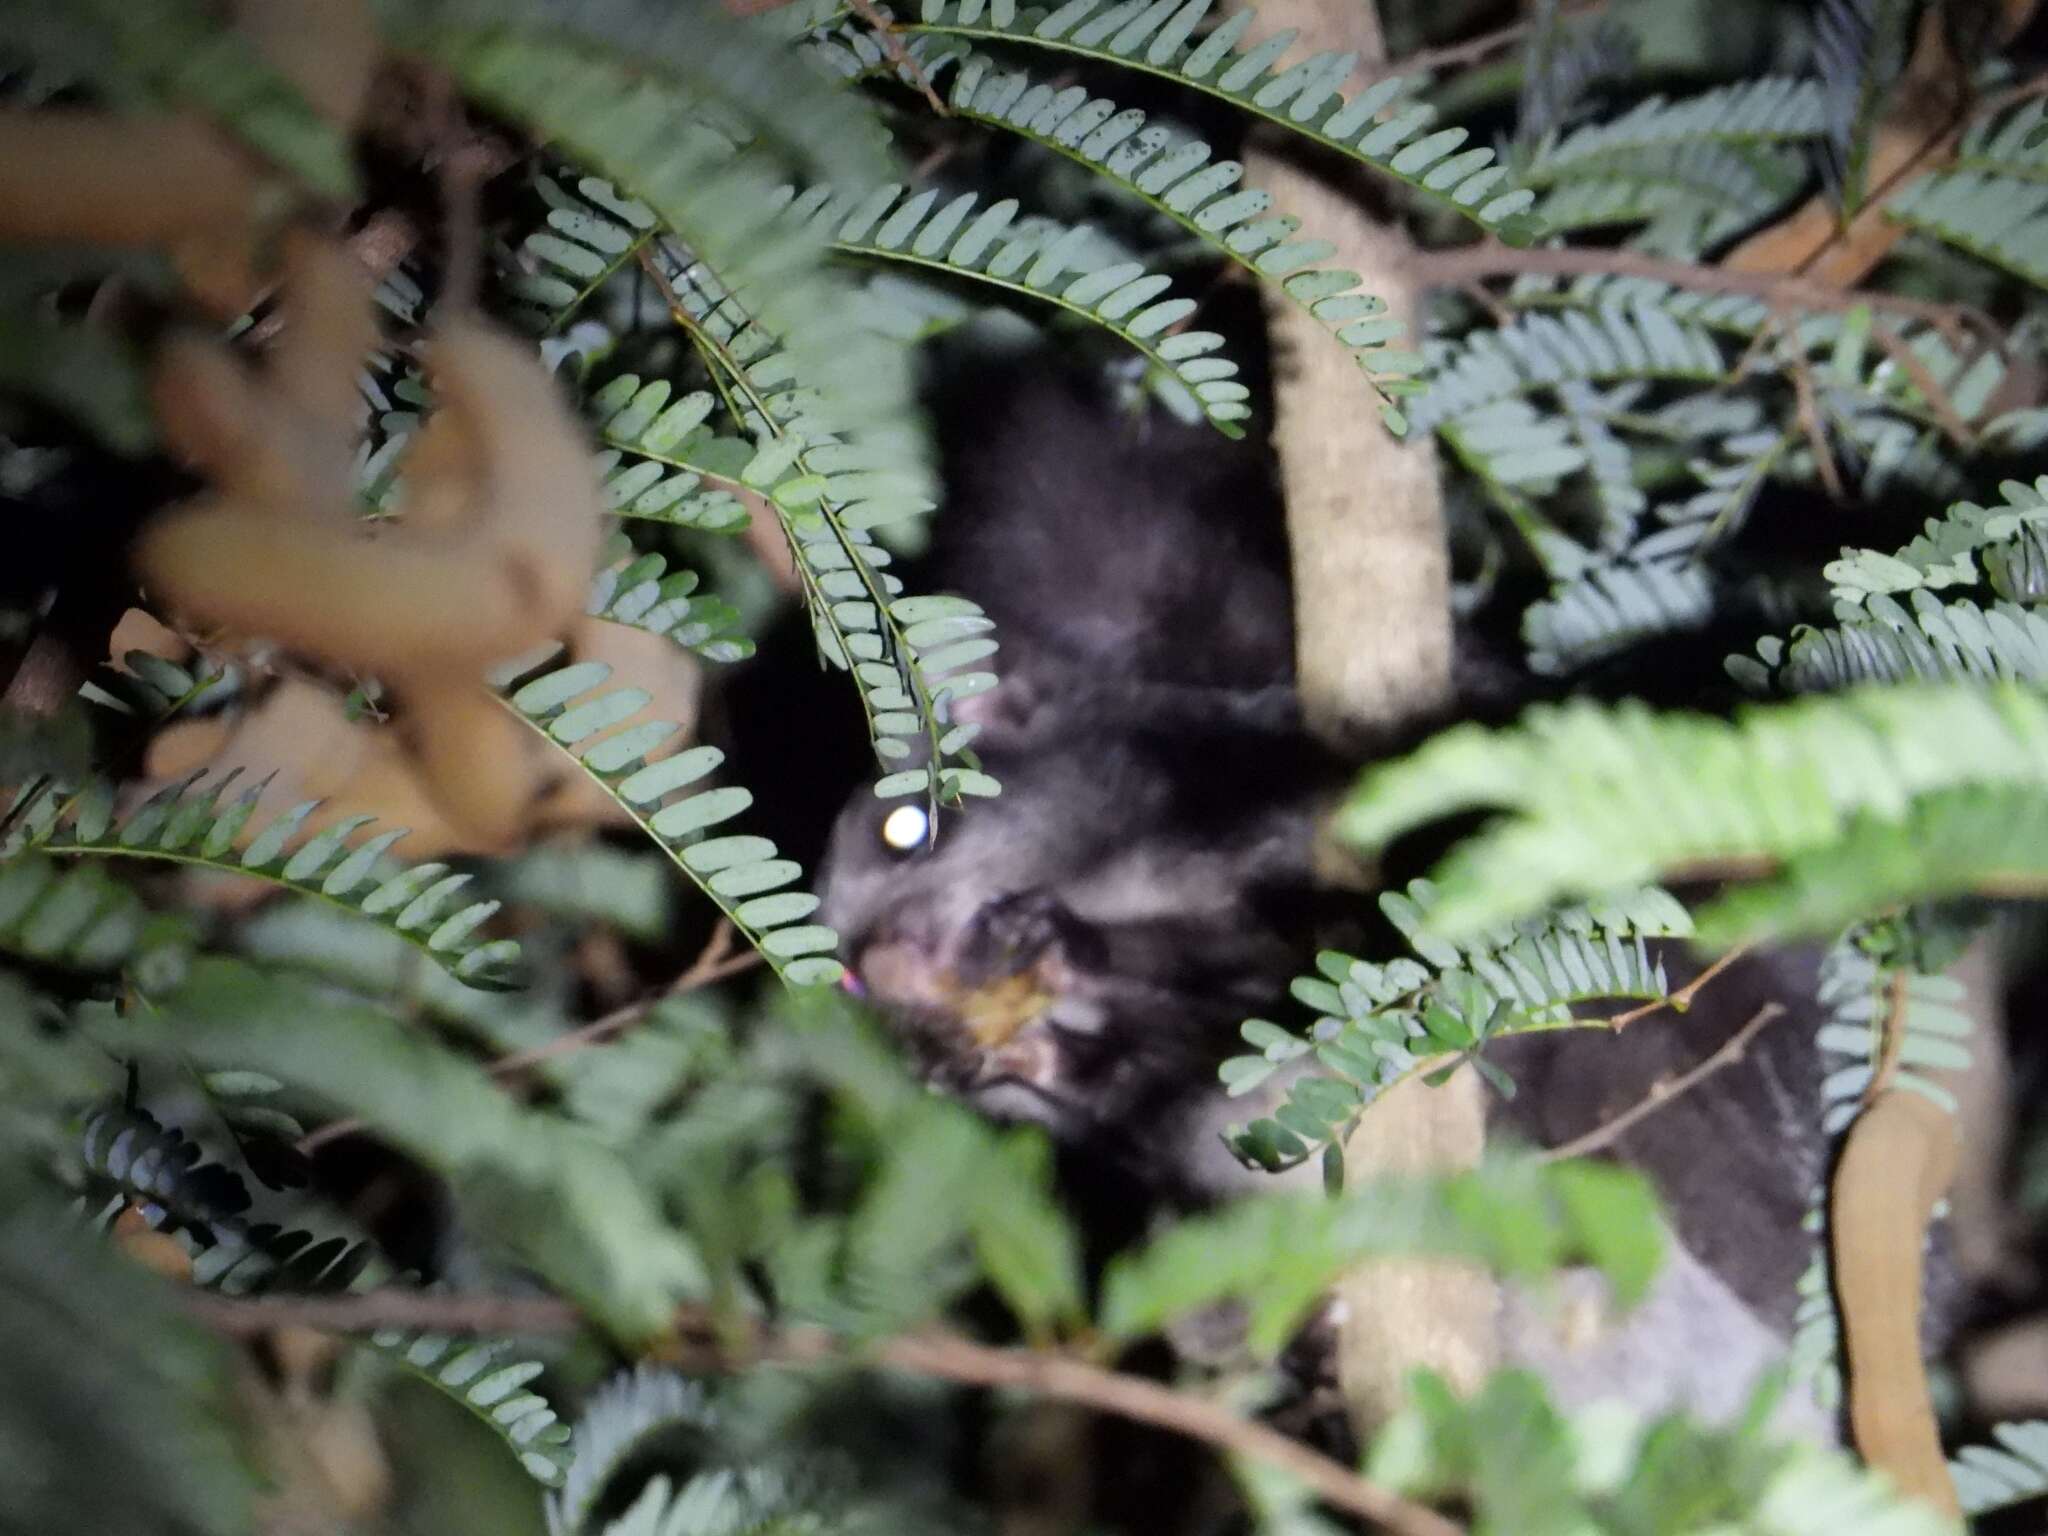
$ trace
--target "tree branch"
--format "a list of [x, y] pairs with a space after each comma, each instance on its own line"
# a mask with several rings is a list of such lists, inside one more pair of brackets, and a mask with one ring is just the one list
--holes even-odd
[[1798, 274], [1737, 271], [1717, 266], [1669, 260], [1634, 251], [1602, 248], [1518, 248], [1487, 240], [1467, 247], [1418, 254], [1417, 277], [1431, 287], [1459, 285], [1485, 278], [1523, 275], [1628, 277], [1660, 282], [1685, 290], [1752, 296], [1776, 308], [1842, 312], [1860, 307], [1902, 315], [1952, 333], [1959, 322], [1976, 327], [1982, 336], [1996, 336], [1999, 330], [1991, 317], [1966, 304], [1929, 301], [1872, 289], [1844, 289]]
[[[660, 1002], [692, 991], [748, 969], [762, 962], [759, 952], [750, 948], [731, 954], [733, 931], [729, 922], [721, 919], [705, 949], [685, 971], [658, 993], [623, 1006], [554, 1039], [492, 1061], [487, 1071], [494, 1080], [506, 1077], [546, 1061], [598, 1044], [631, 1028]], [[295, 1150], [305, 1155], [365, 1128], [363, 1119], [352, 1117], [330, 1122], [300, 1139]]]
[[1668, 1008], [1675, 1008], [1682, 1012], [1689, 1008], [1697, 993], [1746, 953], [1752, 945], [1745, 943], [1732, 948], [1712, 962], [1690, 981], [1676, 991], [1618, 1015], [1607, 1023], [1607, 1027], [1617, 1032], [1635, 1022]]
[[[1451, 67], [1468, 64], [1510, 47], [1526, 36], [1537, 23], [1523, 20], [1459, 43], [1424, 49], [1367, 70], [1356, 82], [1360, 87], [1395, 76], [1432, 73]], [[1579, 0], [1560, 8], [1556, 20], [1560, 23], [1605, 9], [1605, 0]]]
[[[1460, 1526], [1427, 1508], [1373, 1484], [1341, 1463], [1208, 1399], [1050, 1351], [989, 1346], [946, 1331], [906, 1334], [866, 1344], [850, 1342], [814, 1325], [760, 1332], [736, 1350], [728, 1341], [732, 1330], [705, 1308], [687, 1305], [676, 1314], [670, 1342], [658, 1351], [707, 1371], [760, 1363], [802, 1364], [833, 1360], [861, 1361], [963, 1385], [1018, 1388], [1179, 1434], [1224, 1453], [1251, 1458], [1291, 1475], [1330, 1505], [1403, 1536], [1464, 1536]], [[399, 1327], [445, 1334], [531, 1334], [564, 1332], [582, 1325], [577, 1308], [559, 1298], [488, 1296], [382, 1289], [347, 1297], [233, 1297], [194, 1291], [184, 1299], [189, 1314], [217, 1331], [239, 1337], [260, 1336], [288, 1326], [351, 1334]]]
[[1582, 1135], [1539, 1154], [1539, 1161], [1551, 1162], [1586, 1156], [1611, 1144], [1634, 1125], [1670, 1103], [1713, 1074], [1741, 1060], [1751, 1039], [1786, 1011], [1777, 1003], [1767, 1003], [1724, 1044], [1704, 1060], [1676, 1076], [1662, 1077], [1653, 1082], [1643, 1098], [1625, 1110]]

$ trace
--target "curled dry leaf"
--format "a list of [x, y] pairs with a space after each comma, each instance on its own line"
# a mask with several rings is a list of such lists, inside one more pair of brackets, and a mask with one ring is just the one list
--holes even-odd
[[[0, 239], [161, 247], [171, 259], [191, 296], [217, 314], [240, 314], [260, 289], [256, 271], [263, 239], [294, 206], [289, 185], [245, 146], [196, 114], [117, 116], [73, 109], [10, 112], [0, 119]], [[382, 50], [364, 0], [239, 0], [235, 19], [261, 55], [321, 113], [346, 130], [358, 124]]]
[[[343, 718], [339, 702], [310, 685], [282, 686], [227, 739], [213, 742], [215, 765], [289, 773], [301, 798], [326, 797], [322, 820], [366, 810], [415, 829], [408, 852], [505, 849], [526, 833], [551, 783], [545, 756], [488, 693], [481, 679], [492, 664], [560, 638], [579, 622], [600, 540], [600, 495], [582, 433], [533, 350], [469, 317], [449, 322], [433, 339], [427, 363], [439, 404], [403, 461], [404, 496], [393, 519], [371, 523], [358, 516], [351, 469], [361, 410], [353, 376], [375, 338], [367, 282], [347, 252], [331, 242], [297, 234], [287, 245], [286, 326], [260, 377], [217, 342], [185, 338], [164, 349], [153, 384], [166, 441], [210, 483], [209, 492], [162, 514], [138, 539], [135, 562], [153, 596], [198, 625], [268, 640], [347, 674], [378, 676], [390, 689], [402, 727], [394, 732]], [[158, 757], [190, 761], [196, 738], [168, 743]]]

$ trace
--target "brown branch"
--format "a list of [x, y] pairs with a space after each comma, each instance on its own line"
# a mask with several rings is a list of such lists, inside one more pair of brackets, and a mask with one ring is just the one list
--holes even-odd
[[1633, 1126], [1681, 1096], [1709, 1076], [1742, 1060], [1750, 1040], [1786, 1011], [1777, 1003], [1767, 1003], [1715, 1052], [1684, 1072], [1655, 1080], [1642, 1099], [1610, 1119], [1579, 1136], [1539, 1154], [1539, 1161], [1553, 1162], [1587, 1155], [1611, 1144]]
[[342, 1334], [370, 1333], [395, 1327], [458, 1335], [534, 1335], [567, 1332], [580, 1325], [580, 1315], [572, 1304], [551, 1296], [521, 1297], [404, 1290], [384, 1287], [355, 1294], [236, 1296], [195, 1289], [180, 1299], [186, 1312], [214, 1331], [238, 1338], [258, 1338], [280, 1329], [305, 1328]]
[[1787, 354], [1787, 367], [1794, 387], [1797, 421], [1813, 452], [1817, 472], [1830, 499], [1839, 505], [1847, 503], [1847, 493], [1821, 418], [1808, 360], [1794, 351]]
[[1841, 313], [1861, 306], [1889, 312], [1948, 330], [1961, 321], [1980, 326], [1984, 334], [1997, 335], [1996, 322], [1970, 305], [1929, 301], [1872, 289], [1842, 288], [1795, 274], [1734, 271], [1721, 267], [1664, 259], [1633, 251], [1602, 248], [1518, 248], [1488, 240], [1464, 247], [1420, 253], [1417, 275], [1430, 286], [1460, 285], [1485, 278], [1523, 275], [1628, 277], [1664, 283], [1680, 289], [1755, 297], [1777, 308]]
[[1161, 1384], [1053, 1354], [987, 1346], [955, 1335], [907, 1336], [884, 1342], [873, 1354], [878, 1361], [911, 1372], [967, 1384], [1017, 1387], [1174, 1432], [1229, 1454], [1245, 1456], [1287, 1473], [1329, 1504], [1403, 1536], [1461, 1536], [1461, 1527], [1431, 1510], [1380, 1487], [1336, 1461], [1259, 1422], [1246, 1419], [1215, 1402], [1176, 1391]]
[[571, 1032], [497, 1060], [488, 1069], [494, 1078], [510, 1075], [613, 1038], [635, 1025], [658, 1004], [759, 965], [761, 955], [751, 947], [733, 955], [734, 928], [723, 918], [699, 957], [659, 994], [623, 1006]]
[[[761, 1362], [798, 1364], [850, 1358], [963, 1385], [1018, 1388], [1182, 1435], [1225, 1453], [1254, 1459], [1289, 1474], [1329, 1504], [1402, 1536], [1463, 1536], [1459, 1525], [1366, 1479], [1330, 1457], [1215, 1402], [1061, 1354], [987, 1345], [947, 1332], [907, 1334], [865, 1345], [849, 1342], [817, 1327], [799, 1326], [758, 1334], [738, 1350], [720, 1342], [732, 1336], [730, 1328], [704, 1308], [689, 1306], [676, 1313], [669, 1345], [655, 1351], [688, 1358], [693, 1367], [721, 1370]], [[302, 1327], [349, 1334], [401, 1327], [445, 1334], [526, 1334], [563, 1332], [581, 1325], [579, 1311], [560, 1298], [483, 1296], [386, 1289], [332, 1297], [231, 1297], [195, 1291], [184, 1299], [188, 1312], [211, 1329], [239, 1337], [261, 1336], [281, 1327]]]
[[950, 111], [924, 71], [910, 55], [896, 32], [892, 21], [878, 11], [872, 0], [849, 0], [852, 9], [870, 27], [885, 55], [920, 92], [938, 116], [951, 117]]
[[[494, 1061], [486, 1070], [493, 1079], [502, 1079], [546, 1061], [595, 1045], [629, 1029], [662, 1001], [679, 996], [759, 965], [760, 953], [750, 947], [737, 954], [730, 953], [734, 929], [722, 918], [702, 954], [661, 992], [618, 1008], [568, 1033]], [[366, 1129], [366, 1122], [355, 1116], [328, 1123], [300, 1139], [295, 1150], [307, 1156], [332, 1142]]]
[[[1367, 71], [1356, 83], [1362, 87], [1390, 77], [1427, 73], [1469, 63], [1509, 47], [1527, 35], [1537, 25], [1532, 20], [1505, 26], [1459, 43], [1420, 50]], [[1605, 9], [1605, 0], [1581, 0], [1559, 8], [1556, 21], [1561, 22]]]
[[0, 705], [35, 717], [48, 717], [58, 712], [86, 679], [86, 672], [72, 648], [47, 626], [34, 636], [0, 694]]
[[1617, 1032], [1631, 1024], [1667, 1008], [1675, 1008], [1681, 1012], [1688, 1008], [1698, 992], [1745, 954], [1751, 946], [1746, 943], [1735, 946], [1712, 962], [1687, 984], [1664, 997], [1653, 1000], [1608, 1021], [1607, 1027]]

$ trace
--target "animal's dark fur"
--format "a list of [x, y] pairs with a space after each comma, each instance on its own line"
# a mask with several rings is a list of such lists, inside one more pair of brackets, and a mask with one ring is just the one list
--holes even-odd
[[[1214, 1138], [1223, 1116], [1214, 1072], [1245, 1016], [1287, 1009], [1285, 978], [1306, 967], [1329, 907], [1309, 877], [1309, 839], [1316, 813], [1345, 776], [1307, 741], [1294, 716], [1282, 515], [1263, 459], [1198, 427], [1120, 409], [1103, 385], [1027, 357], [939, 395], [947, 500], [918, 590], [958, 590], [984, 604], [1000, 626], [999, 689], [973, 704], [987, 765], [1006, 783], [1002, 798], [945, 818], [935, 850], [894, 854], [878, 835], [887, 806], [861, 793], [840, 817], [825, 870], [826, 919], [840, 928], [852, 964], [934, 1079], [1001, 1114], [1042, 1120], [1067, 1142], [1113, 1155], [1165, 1192], [1214, 1191], [1228, 1165]], [[1522, 1090], [1496, 1117], [1519, 1138], [1552, 1144], [1588, 1130], [1714, 1049], [1769, 999], [1789, 1008], [1736, 1067], [1717, 1074], [1621, 1139], [1615, 1149], [1661, 1184], [1683, 1245], [1777, 1332], [1789, 1326], [1796, 1279], [1812, 1252], [1798, 1220], [1821, 1173], [1810, 955], [1755, 957], [1708, 988], [1690, 1013], [1645, 1020], [1617, 1038], [1590, 1032], [1509, 1040], [1498, 1053]], [[978, 1000], [1011, 989], [993, 1027]]]

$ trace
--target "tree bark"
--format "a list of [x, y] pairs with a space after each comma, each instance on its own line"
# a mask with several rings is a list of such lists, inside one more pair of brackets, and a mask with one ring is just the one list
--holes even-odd
[[[1286, 499], [1295, 593], [1296, 657], [1304, 712], [1312, 732], [1341, 751], [1360, 752], [1402, 723], [1442, 707], [1450, 698], [1452, 642], [1448, 553], [1436, 456], [1428, 438], [1401, 443], [1380, 426], [1370, 390], [1351, 354], [1299, 305], [1273, 294], [1268, 312], [1275, 357], [1275, 442]], [[1409, 1373], [1426, 1366], [1462, 1392], [1477, 1387], [1493, 1364], [1498, 1294], [1489, 1277], [1470, 1267], [1431, 1262], [1374, 1263], [1338, 1285], [1339, 1378], [1360, 1436], [1369, 1435], [1400, 1405]], [[1246, 156], [1249, 182], [1272, 192], [1276, 208], [1301, 218], [1304, 233], [1334, 241], [1341, 260], [1415, 332], [1420, 328], [1422, 288], [1403, 232], [1373, 218], [1360, 199], [1279, 152], [1255, 143]], [[1467, 1068], [1437, 1089], [1413, 1078], [1378, 1101], [1345, 1148], [1347, 1167], [1359, 1171], [1440, 1171], [1476, 1165], [1484, 1146], [1484, 1106], [1477, 1077]], [[1372, 0], [1265, 0], [1259, 10], [1263, 33], [1294, 27], [1308, 47], [1353, 51], [1369, 69], [1387, 54]]]

